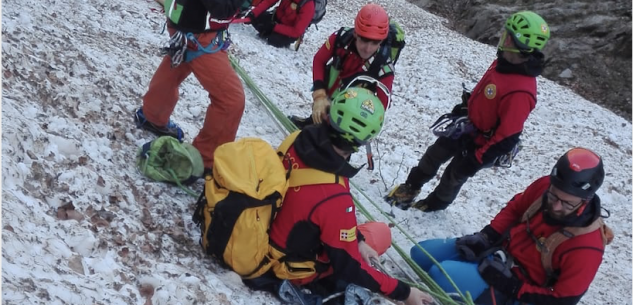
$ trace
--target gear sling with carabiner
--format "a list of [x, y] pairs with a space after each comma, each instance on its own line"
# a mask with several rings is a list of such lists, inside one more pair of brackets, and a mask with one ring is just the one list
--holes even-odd
[[172, 68], [179, 66], [183, 62], [188, 63], [200, 56], [206, 54], [212, 54], [220, 51], [225, 50], [229, 47], [231, 42], [228, 30], [222, 30], [217, 32], [215, 38], [206, 46], [202, 45], [196, 38], [197, 35], [192, 33], [185, 33], [181, 31], [175, 31], [170, 38], [169, 45], [161, 49], [163, 55], [169, 55], [171, 59], [171, 64]]

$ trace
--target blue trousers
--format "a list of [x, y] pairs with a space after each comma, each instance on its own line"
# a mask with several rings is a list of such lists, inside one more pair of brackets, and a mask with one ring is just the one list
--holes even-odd
[[[489, 286], [481, 277], [477, 269], [478, 264], [474, 262], [463, 261], [456, 250], [455, 244], [456, 238], [451, 239], [434, 239], [422, 241], [418, 244], [428, 252], [431, 256], [437, 260], [462, 293], [464, 294], [468, 291], [474, 300], [484, 293], [488, 291]], [[442, 289], [448, 293], [453, 293], [457, 292], [454, 286], [450, 284], [449, 280], [423, 251], [416, 245], [410, 251], [411, 257], [422, 269], [426, 271], [429, 275]]]
[[[439, 263], [464, 296], [468, 291], [477, 305], [493, 305], [492, 297], [490, 293], [490, 287], [483, 279], [480, 275], [477, 269], [479, 263], [466, 261], [461, 258], [458, 253], [455, 246], [456, 237], [449, 239], [434, 239], [422, 241], [411, 248], [410, 254], [412, 259], [447, 293], [456, 293], [457, 291], [453, 285], [451, 285], [448, 279], [433, 262], [418, 246], [422, 247]], [[522, 303], [515, 300], [507, 300], [507, 297], [495, 291], [495, 304], [499, 305], [504, 304], [520, 305]]]

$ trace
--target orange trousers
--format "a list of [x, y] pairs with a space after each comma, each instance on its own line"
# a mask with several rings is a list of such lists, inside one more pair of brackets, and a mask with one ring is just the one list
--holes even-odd
[[[236, 73], [232, 68], [226, 51], [221, 51], [211, 54], [203, 54], [188, 63], [184, 62], [175, 68], [171, 68], [171, 61], [169, 56], [165, 56], [151, 80], [147, 92], [143, 97], [143, 112], [147, 120], [158, 126], [166, 126], [179, 99], [179, 86], [192, 72], [206, 91], [211, 102], [208, 107], [203, 125], [192, 144], [201, 152], [205, 168], [211, 168], [213, 164], [213, 155], [216, 148], [220, 145], [234, 140], [245, 108], [245, 96], [243, 87]], [[207, 46], [215, 38], [216, 32], [197, 34], [196, 37], [202, 46]], [[170, 34], [174, 33], [174, 29], [169, 29]]]

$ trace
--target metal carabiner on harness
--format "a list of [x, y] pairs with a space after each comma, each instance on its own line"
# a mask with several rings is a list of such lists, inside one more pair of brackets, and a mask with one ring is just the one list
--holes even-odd
[[170, 38], [169, 42], [167, 47], [161, 48], [161, 55], [168, 55], [171, 60], [171, 67], [174, 68], [178, 66], [183, 62], [187, 47], [188, 40], [185, 33], [180, 31], [176, 31]]
[[510, 152], [500, 156], [495, 160], [494, 165], [495, 166], [497, 167], [510, 168], [515, 158], [522, 148], [521, 144], [521, 140], [520, 139]]

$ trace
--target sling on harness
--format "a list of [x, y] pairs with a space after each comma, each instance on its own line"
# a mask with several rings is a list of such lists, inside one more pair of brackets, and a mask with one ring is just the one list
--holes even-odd
[[183, 61], [187, 63], [204, 54], [211, 54], [228, 49], [231, 43], [230, 35], [228, 30], [221, 30], [216, 32], [216, 37], [207, 46], [203, 46], [197, 39], [194, 33], [185, 33], [181, 31], [176, 31], [170, 38], [168, 46], [161, 49], [162, 55], [169, 55], [171, 59], [171, 67], [174, 68], [180, 65]]

